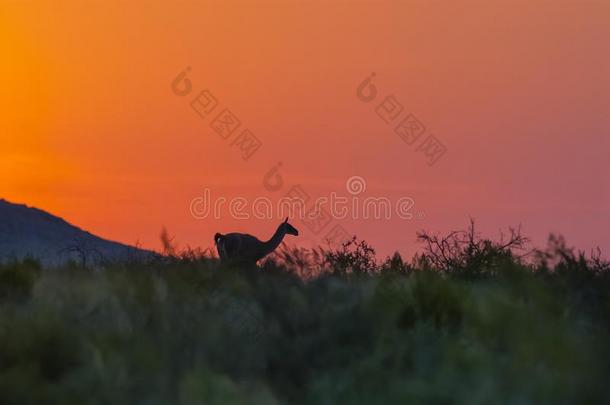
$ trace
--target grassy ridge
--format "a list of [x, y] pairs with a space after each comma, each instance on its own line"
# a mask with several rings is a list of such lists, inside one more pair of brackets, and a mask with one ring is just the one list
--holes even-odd
[[[539, 254], [536, 263], [522, 263], [511, 250], [496, 242], [467, 241], [435, 259], [434, 245], [407, 265], [398, 255], [379, 264], [367, 244], [351, 241], [338, 250], [309, 253], [287, 250], [259, 270], [223, 267], [215, 259], [187, 256], [146, 263], [121, 263], [94, 271], [73, 266], [60, 269], [42, 269], [33, 261], [0, 266], [0, 404], [265, 404], [282, 403], [325, 404], [438, 403], [482, 404], [497, 403], [607, 403], [610, 398], [606, 384], [610, 375], [608, 339], [610, 328], [610, 279], [607, 262], [585, 258], [559, 244]], [[302, 274], [314, 268], [317, 276], [304, 280]]]

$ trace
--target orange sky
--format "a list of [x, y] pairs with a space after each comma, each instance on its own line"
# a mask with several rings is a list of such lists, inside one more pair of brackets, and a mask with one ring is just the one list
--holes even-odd
[[[164, 224], [180, 243], [208, 247], [215, 232], [244, 231], [264, 237], [275, 229], [277, 220], [194, 219], [189, 212], [189, 202], [209, 186], [215, 195], [278, 198], [262, 186], [263, 175], [280, 160], [286, 187], [299, 183], [312, 195], [346, 194], [345, 181], [356, 174], [367, 181], [365, 196], [412, 197], [420, 217], [412, 220], [338, 220], [333, 222], [373, 243], [383, 255], [395, 249], [412, 254], [417, 229], [444, 231], [465, 226], [471, 215], [487, 234], [517, 224], [540, 246], [550, 232], [562, 233], [579, 248], [607, 247], [610, 239], [609, 203], [610, 97], [610, 3], [606, 1], [483, 2], [377, 1], [284, 1], [160, 2], [4, 1], [0, 2], [0, 42], [2, 89], [0, 96], [0, 197], [46, 209], [92, 232], [111, 239], [157, 248], [159, 231]], [[213, 117], [201, 118], [188, 106], [193, 94], [207, 87], [218, 98], [221, 108], [228, 107], [264, 143], [248, 162], [209, 127]], [[424, 155], [402, 141], [375, 113], [375, 108], [386, 95], [392, 95], [447, 147], [447, 153], [433, 166], [427, 165]], [[194, 93], [181, 99], [172, 92], [171, 81], [188, 65]], [[379, 98], [367, 105], [356, 97], [356, 87], [373, 71]], [[305, 241], [318, 240], [296, 220]]]

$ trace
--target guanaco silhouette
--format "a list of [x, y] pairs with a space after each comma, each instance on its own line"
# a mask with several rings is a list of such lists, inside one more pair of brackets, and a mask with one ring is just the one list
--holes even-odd
[[276, 231], [270, 239], [266, 241], [262, 241], [252, 235], [240, 233], [232, 233], [224, 234], [216, 233], [214, 237], [215, 244], [220, 258], [223, 262], [231, 261], [254, 265], [260, 260], [275, 250], [281, 243], [286, 235], [291, 235], [298, 236], [298, 230], [288, 223], [288, 217], [278, 227]]

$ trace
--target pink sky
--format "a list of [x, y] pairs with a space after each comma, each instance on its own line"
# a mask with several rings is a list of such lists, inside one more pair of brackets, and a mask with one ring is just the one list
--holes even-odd
[[[78, 2], [49, 3], [8, 2], [0, 15], [0, 49], [4, 58], [0, 71], [6, 79], [0, 101], [0, 197], [48, 210], [92, 232], [111, 239], [157, 248], [159, 231], [164, 224], [182, 245], [210, 247], [214, 232], [242, 231], [266, 238], [280, 220], [194, 219], [188, 205], [208, 187], [227, 198], [279, 197], [262, 186], [263, 175], [281, 160], [286, 187], [299, 183], [314, 197], [335, 191], [346, 196], [345, 181], [352, 176], [362, 176], [368, 186], [363, 196], [385, 196], [394, 201], [405, 195], [415, 200], [414, 219], [332, 221], [376, 246], [383, 255], [397, 249], [412, 254], [416, 230], [446, 231], [465, 227], [471, 216], [490, 237], [510, 226], [518, 226], [540, 246], [551, 232], [564, 234], [569, 243], [584, 249], [607, 247], [610, 239], [609, 202], [610, 56], [606, 42], [610, 35], [610, 3], [603, 1], [558, 1], [532, 2], [377, 1], [373, 2], [253, 2], [249, 1], [160, 3]], [[401, 140], [374, 110], [390, 94], [404, 106], [403, 116], [412, 114], [427, 127], [422, 139], [434, 134], [448, 150], [436, 164], [429, 166], [423, 154]], [[262, 147], [246, 162], [238, 149], [209, 127], [217, 112], [227, 106], [262, 143]], [[188, 104], [202, 89], [209, 89], [220, 102], [217, 111], [202, 119]], [[374, 71], [378, 98], [367, 104], [356, 98], [356, 87]], [[193, 93], [180, 98], [171, 91], [171, 81], [188, 65]], [[319, 239], [328, 229], [315, 236], [296, 220], [306, 244]]]

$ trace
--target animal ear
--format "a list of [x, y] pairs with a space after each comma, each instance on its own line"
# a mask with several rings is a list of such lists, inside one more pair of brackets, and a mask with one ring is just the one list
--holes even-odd
[[287, 223], [288, 221], [288, 217], [286, 217], [284, 223]]

